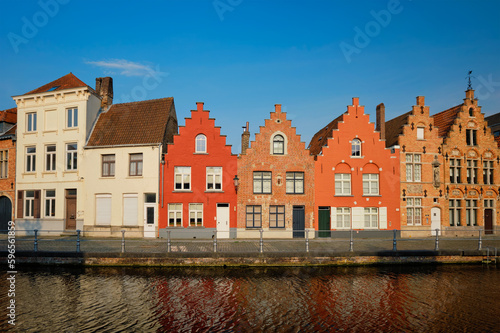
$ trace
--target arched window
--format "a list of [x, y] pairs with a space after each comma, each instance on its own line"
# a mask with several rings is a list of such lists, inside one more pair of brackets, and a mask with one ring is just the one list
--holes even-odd
[[360, 140], [356, 138], [352, 140], [352, 151], [351, 156], [355, 156], [357, 157], [361, 156], [361, 140]]
[[283, 136], [278, 134], [279, 135], [274, 136], [273, 141], [273, 154], [276, 154], [283, 155], [285, 150], [284, 149], [284, 140]]
[[469, 110], [469, 116], [472, 117], [473, 117], [473, 113], [474, 109], [471, 107]]
[[206, 153], [206, 136], [202, 134], [200, 134], [196, 136], [195, 143], [195, 152], [198, 153]]

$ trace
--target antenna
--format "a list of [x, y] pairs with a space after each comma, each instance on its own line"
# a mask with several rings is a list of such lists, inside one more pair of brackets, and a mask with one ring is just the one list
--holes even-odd
[[472, 70], [469, 70], [467, 75], [466, 77], [468, 80], [468, 85], [467, 90], [472, 90], [471, 78], [475, 78], [476, 77], [472, 76]]

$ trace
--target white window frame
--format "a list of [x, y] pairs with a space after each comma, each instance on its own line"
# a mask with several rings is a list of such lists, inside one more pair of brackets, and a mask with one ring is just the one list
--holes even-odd
[[477, 222], [478, 216], [478, 200], [474, 199], [467, 199], [466, 202], [466, 225], [469, 226], [477, 226], [478, 224], [478, 220]]
[[[203, 204], [201, 203], [189, 203], [189, 226], [192, 227], [202, 227], [203, 225]], [[194, 222], [191, 220], [194, 219]]]
[[336, 228], [339, 229], [350, 229], [351, 227], [351, 208], [349, 207], [337, 207], [336, 210]]
[[458, 184], [461, 183], [461, 159], [450, 159], [450, 163], [449, 167], [450, 173], [450, 183], [454, 184]]
[[[33, 218], [34, 216], [34, 209], [35, 195], [35, 191], [31, 190], [26, 190], [24, 194], [24, 198], [23, 213], [24, 218]], [[32, 192], [32, 196], [28, 196], [28, 193]]]
[[72, 108], [70, 108], [66, 109], [66, 127], [69, 128], [74, 128], [78, 127], [78, 108], [76, 107]]
[[378, 229], [379, 221], [378, 207], [364, 207], [363, 216], [364, 224], [364, 228], [367, 229]]
[[[176, 166], [178, 167], [174, 167], [174, 191], [190, 191], [191, 189], [191, 167], [181, 166]], [[178, 185], [180, 185], [179, 189]]]
[[195, 139], [195, 153], [206, 153], [207, 151], [207, 139], [205, 135], [203, 134], [198, 134]]
[[8, 178], [8, 155], [9, 151], [7, 150], [1, 150], [0, 153], [0, 178]]
[[272, 145], [272, 154], [275, 155], [285, 155], [285, 137], [281, 134], [276, 134], [273, 136]]
[[181, 203], [169, 203], [168, 206], [168, 227], [182, 227], [183, 223], [182, 218], [183, 208], [183, 204]]
[[493, 185], [494, 183], [494, 161], [490, 160], [483, 160], [483, 184], [488, 185]]
[[422, 174], [422, 154], [407, 153], [405, 157], [406, 165], [406, 181], [409, 182], [421, 182]]
[[26, 132], [36, 132], [37, 130], [37, 113], [35, 112], [31, 112], [26, 114]]
[[[45, 197], [44, 204], [44, 216], [47, 217], [55, 217], [55, 212], [56, 196], [56, 192], [55, 188], [50, 190], [45, 190], [44, 197]], [[54, 194], [49, 196], [49, 192], [54, 192], [52, 193]]]
[[351, 195], [351, 174], [349, 173], [336, 173], [335, 176], [335, 195], [338, 196], [342, 196]]
[[379, 195], [379, 174], [370, 174], [366, 173], [368, 174], [363, 174], [363, 195], [366, 196], [375, 195]]
[[356, 138], [351, 141], [351, 157], [361, 157], [362, 155], [362, 141], [358, 138]]
[[[57, 149], [56, 144], [49, 144], [45, 146], [45, 171], [50, 172], [56, 171], [56, 155]], [[49, 152], [49, 148], [54, 148], [54, 150]]]
[[418, 226], [422, 225], [422, 198], [420, 197], [408, 197], [406, 199], [407, 221], [407, 225], [414, 225]]
[[450, 199], [449, 202], [449, 220], [450, 226], [461, 226], [462, 224], [461, 218], [462, 200], [456, 199]]
[[[72, 143], [67, 143], [66, 146], [66, 171], [73, 171], [77, 170], [78, 164], [78, 143], [74, 142]], [[74, 149], [71, 147], [74, 146]]]
[[223, 172], [222, 167], [206, 167], [206, 190], [209, 191], [223, 191], [222, 187], [223, 181], [222, 182]]
[[466, 129], [466, 145], [469, 146], [477, 146], [477, 130], [473, 129]]
[[467, 184], [478, 184], [478, 160], [474, 159], [467, 159]]
[[[26, 172], [36, 172], [36, 146], [27, 146], [26, 149]], [[30, 149], [34, 149], [31, 151], [30, 153]]]

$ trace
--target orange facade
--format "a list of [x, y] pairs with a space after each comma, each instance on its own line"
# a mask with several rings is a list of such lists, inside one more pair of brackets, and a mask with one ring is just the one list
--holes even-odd
[[179, 134], [174, 136], [173, 143], [169, 144], [161, 166], [160, 185], [160, 191], [163, 195], [159, 210], [159, 237], [166, 237], [169, 230], [172, 237], [205, 238], [210, 238], [215, 235], [219, 238], [235, 237], [236, 229], [236, 192], [234, 181], [237, 169], [237, 156], [231, 153], [231, 146], [226, 145], [226, 137], [220, 134], [220, 127], [216, 127], [214, 119], [209, 118], [209, 111], [203, 109], [203, 103], [197, 103], [197, 110], [191, 111], [191, 118], [186, 118], [186, 125], [179, 128]]
[[385, 148], [385, 141], [380, 139], [380, 133], [375, 131], [374, 124], [369, 122], [369, 115], [364, 113], [364, 106], [359, 106], [359, 98], [353, 98], [353, 105], [348, 106], [347, 112], [337, 118], [313, 136], [310, 146], [311, 153], [316, 156], [315, 169], [315, 228], [320, 231], [319, 236], [328, 236], [330, 230], [385, 230], [400, 229], [400, 208], [399, 199], [400, 183], [399, 148]]

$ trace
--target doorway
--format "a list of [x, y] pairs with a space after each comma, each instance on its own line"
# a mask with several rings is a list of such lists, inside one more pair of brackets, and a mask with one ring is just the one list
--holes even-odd
[[318, 237], [330, 237], [330, 229], [331, 231], [330, 222], [330, 207], [319, 207], [318, 216]]
[[217, 209], [216, 213], [217, 217], [217, 238], [222, 239], [226, 239], [230, 238], [229, 208], [229, 204], [225, 203], [218, 203], [217, 205]]
[[305, 236], [305, 211], [304, 206], [293, 206], [293, 238], [304, 238]]
[[65, 198], [66, 202], [65, 227], [66, 230], [76, 230], [76, 226], [77, 198], [77, 190], [75, 189], [66, 189], [66, 194]]
[[438, 235], [441, 235], [441, 212], [440, 208], [434, 207], [432, 208], [431, 209], [431, 235], [434, 236], [436, 235], [436, 229], [439, 229]]
[[12, 217], [12, 204], [9, 198], [5, 196], [1, 196], [0, 199], [0, 233], [7, 233], [8, 227], [8, 222], [11, 221]]
[[484, 220], [485, 234], [493, 234], [493, 209], [485, 209], [484, 212]]

